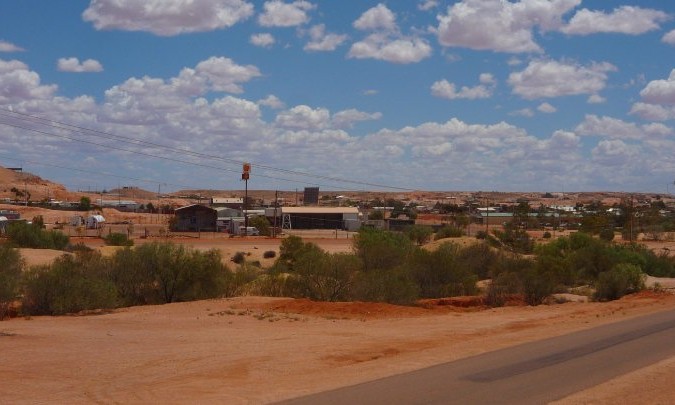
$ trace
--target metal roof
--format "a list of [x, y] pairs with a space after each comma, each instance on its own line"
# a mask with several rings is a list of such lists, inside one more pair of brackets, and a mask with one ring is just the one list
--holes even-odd
[[358, 207], [281, 207], [282, 214], [358, 214], [359, 212]]

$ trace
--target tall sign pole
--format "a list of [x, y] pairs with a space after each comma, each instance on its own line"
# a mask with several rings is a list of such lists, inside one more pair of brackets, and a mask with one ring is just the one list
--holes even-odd
[[248, 204], [247, 192], [248, 188], [247, 184], [250, 177], [251, 163], [243, 163], [242, 172], [242, 178], [245, 182], [245, 186], [244, 209], [244, 234], [247, 235], [248, 230], [248, 217], [247, 213], [248, 209], [247, 203]]

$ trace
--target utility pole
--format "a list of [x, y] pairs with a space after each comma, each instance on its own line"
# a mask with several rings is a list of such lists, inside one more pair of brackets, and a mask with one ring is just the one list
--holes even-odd
[[157, 208], [156, 206], [157, 214], [157, 222], [159, 225], [160, 221], [160, 207], [161, 189], [161, 183], [158, 183], [157, 203]]
[[242, 178], [245, 182], [244, 210], [244, 235], [247, 235], [248, 231], [248, 196], [247, 198], [248, 190], [248, 181], [250, 177], [250, 173], [251, 167], [250, 163], [243, 163], [242, 170]]
[[276, 238], [277, 218], [278, 197], [278, 190], [275, 191], [274, 211], [274, 220], [272, 233], [272, 237], [275, 238]]
[[485, 226], [486, 238], [488, 234], [489, 236], [489, 200], [486, 196], [486, 217]]
[[633, 219], [634, 215], [633, 204], [633, 196], [631, 193], [630, 199], [630, 203], [629, 222], [629, 240], [632, 245], [633, 242]]

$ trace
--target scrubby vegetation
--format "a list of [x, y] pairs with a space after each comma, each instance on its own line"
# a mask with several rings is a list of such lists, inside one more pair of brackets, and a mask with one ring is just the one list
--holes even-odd
[[128, 238], [127, 234], [121, 233], [111, 233], [104, 237], [103, 238], [105, 244], [111, 246], [133, 246], [134, 242]]
[[4, 244], [0, 244], [0, 320], [4, 319], [7, 313], [9, 306], [18, 296], [18, 287], [22, 271], [24, 264], [18, 251]]
[[[234, 272], [224, 265], [218, 250], [203, 252], [172, 243], [158, 242], [123, 248], [110, 257], [105, 257], [95, 251], [76, 249], [47, 266], [38, 266], [22, 273], [23, 263], [16, 250], [6, 244], [0, 246], [0, 319], [10, 303], [21, 298], [24, 314], [61, 314], [86, 310], [135, 305], [155, 304], [248, 294], [301, 297], [324, 301], [371, 301], [413, 305], [418, 299], [484, 294], [486, 304], [493, 306], [505, 305], [513, 298], [534, 306], [544, 303], [551, 294], [581, 288], [593, 291], [595, 300], [612, 300], [644, 288], [644, 274], [675, 278], [675, 259], [665, 253], [657, 254], [640, 245], [623, 245], [583, 233], [578, 233], [537, 244], [522, 230], [514, 228], [488, 235], [466, 246], [447, 241], [432, 251], [418, 245], [419, 240], [410, 234], [363, 228], [353, 240], [353, 253], [330, 253], [296, 236], [282, 239], [278, 257], [274, 251], [265, 252], [265, 258], [277, 258], [270, 268], [261, 268], [259, 263], [247, 261], [245, 252], [239, 252], [231, 259], [238, 266]], [[44, 231], [23, 225], [13, 230], [16, 239], [30, 239]], [[478, 289], [477, 281], [489, 279], [483, 292]]]
[[18, 247], [29, 248], [36, 248], [64, 250], [68, 245], [69, 241], [69, 237], [60, 231], [47, 231], [43, 229], [42, 224], [39, 222], [31, 224], [23, 222], [15, 222], [10, 224], [7, 230], [7, 234], [11, 243]]
[[214, 250], [204, 252], [165, 242], [157, 242], [142, 245], [133, 249], [128, 247], [118, 251], [112, 257], [105, 257], [94, 251], [78, 251], [74, 254], [65, 254], [49, 265], [35, 266], [21, 275], [23, 264], [17, 250], [5, 245], [0, 245], [0, 310], [6, 310], [8, 304], [20, 297], [22, 302], [22, 312], [27, 315], [55, 315], [97, 309], [105, 309], [134, 305], [157, 304], [230, 296], [241, 292], [240, 287], [255, 278], [246, 275], [246, 270], [236, 275], [223, 265], [220, 253]]

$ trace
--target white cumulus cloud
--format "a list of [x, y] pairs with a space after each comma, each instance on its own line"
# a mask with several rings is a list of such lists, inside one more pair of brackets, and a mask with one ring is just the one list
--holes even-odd
[[401, 34], [396, 22], [396, 16], [388, 7], [381, 3], [362, 14], [353, 24], [356, 29], [367, 31], [374, 31], [362, 40], [352, 44], [348, 53], [348, 58], [363, 59], [374, 59], [401, 64], [416, 63], [430, 56], [433, 50], [425, 39], [414, 36], [406, 36]]
[[427, 41], [421, 38], [407, 37], [393, 38], [385, 34], [376, 33], [368, 36], [363, 40], [352, 44], [348, 56], [349, 58], [362, 59], [376, 59], [399, 64], [416, 63], [430, 56], [432, 52], [432, 48]]
[[438, 81], [432, 84], [431, 89], [432, 95], [442, 98], [451, 99], [482, 99], [491, 97], [494, 89], [495, 80], [491, 74], [485, 73], [480, 75], [479, 79], [482, 84], [472, 87], [463, 86], [459, 89], [457, 89], [456, 85], [445, 80]]
[[99, 72], [103, 71], [103, 67], [100, 62], [92, 59], [88, 59], [80, 62], [78, 58], [71, 57], [69, 58], [60, 58], [57, 63], [57, 67], [59, 71], [68, 72], [75, 72], [79, 73], [84, 72]]
[[265, 98], [257, 101], [257, 103], [260, 105], [266, 106], [273, 109], [280, 109], [285, 107], [285, 104], [277, 97], [273, 95], [269, 95]]
[[333, 114], [332, 119], [333, 126], [337, 128], [351, 128], [356, 122], [373, 120], [377, 120], [381, 118], [382, 114], [378, 112], [374, 113], [369, 113], [357, 110], [358, 109], [347, 109]]
[[537, 107], [537, 110], [543, 113], [553, 113], [557, 111], [557, 110], [555, 107], [548, 103], [544, 102]]
[[24, 51], [24, 49], [12, 43], [2, 40], [0, 40], [0, 52], [20, 52]]
[[645, 88], [640, 93], [642, 100], [648, 103], [655, 104], [675, 105], [675, 69], [672, 69], [668, 79], [662, 80], [656, 80], [649, 82]]
[[608, 72], [615, 71], [616, 67], [606, 62], [600, 63], [594, 63], [588, 66], [584, 66], [567, 62], [561, 62], [549, 60], [536, 60], [531, 62], [523, 71], [511, 73], [507, 82], [512, 86], [514, 93], [526, 99], [549, 98], [572, 95], [589, 94], [596, 94], [604, 88], [606, 84]]
[[89, 6], [82, 14], [84, 20], [92, 23], [96, 29], [101, 30], [147, 31], [162, 36], [172, 36], [184, 33], [195, 32], [205, 32], [229, 27], [250, 17], [253, 13], [253, 4], [243, 0], [202, 0], [198, 1], [188, 0], [92, 0]]
[[563, 33], [578, 35], [585, 35], [597, 33], [619, 33], [635, 35], [658, 29], [660, 22], [666, 21], [670, 18], [666, 13], [661, 11], [631, 6], [621, 6], [609, 13], [584, 9], [577, 11], [566, 26], [561, 29]]
[[563, 25], [562, 16], [580, 4], [582, 0], [559, 0], [541, 1], [537, 0], [505, 1], [463, 0], [448, 7], [447, 14], [438, 16], [439, 25], [435, 30], [440, 44], [449, 47], [464, 47], [474, 49], [513, 53], [542, 52], [541, 47], [534, 41], [533, 31], [536, 27], [543, 31], [550, 31], [559, 29]]
[[662, 42], [666, 43], [670, 45], [675, 45], [675, 30], [671, 30], [662, 37]]
[[655, 137], [659, 138], [673, 133], [669, 128], [661, 124], [655, 124], [639, 125], [619, 119], [605, 116], [600, 117], [595, 115], [586, 115], [585, 120], [576, 127], [575, 132], [580, 135], [587, 136], [598, 136], [610, 139], [637, 140], [647, 140]]
[[22, 62], [15, 60], [5, 61], [0, 58], [0, 104], [11, 104], [26, 101], [50, 99], [55, 93], [57, 89], [57, 85], [42, 85], [39, 76], [36, 72], [29, 70], [28, 66]]
[[250, 43], [256, 46], [263, 47], [270, 47], [276, 42], [274, 36], [269, 33], [259, 33], [251, 35], [250, 39]]
[[384, 4], [381, 3], [363, 13], [353, 24], [354, 28], [361, 30], [397, 30], [396, 18], [395, 14]]
[[261, 26], [270, 27], [291, 27], [301, 25], [309, 21], [309, 17], [307, 13], [317, 7], [308, 1], [300, 0], [289, 3], [279, 0], [266, 1], [263, 6], [264, 10], [262, 14], [258, 17], [258, 22]]
[[347, 35], [343, 35], [331, 33], [326, 33], [325, 24], [319, 24], [311, 27], [308, 31], [310, 41], [302, 48], [307, 51], [332, 51], [347, 40]]

